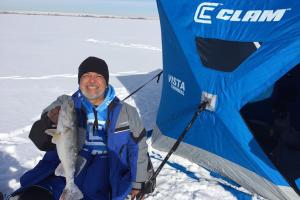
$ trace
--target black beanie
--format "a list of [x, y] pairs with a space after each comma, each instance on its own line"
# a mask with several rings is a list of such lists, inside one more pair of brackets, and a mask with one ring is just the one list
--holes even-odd
[[78, 84], [80, 81], [80, 79], [83, 74], [89, 72], [94, 72], [100, 74], [105, 78], [106, 82], [107, 85], [109, 81], [109, 74], [108, 67], [105, 61], [99, 58], [95, 57], [88, 57], [81, 63], [78, 69]]

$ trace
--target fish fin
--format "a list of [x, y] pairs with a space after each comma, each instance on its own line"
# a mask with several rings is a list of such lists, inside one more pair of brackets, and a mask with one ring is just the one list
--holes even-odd
[[58, 134], [56, 129], [49, 129], [45, 130], [45, 133], [51, 136], [53, 136], [57, 134]]
[[51, 140], [53, 144], [57, 144], [57, 138], [59, 134], [56, 129], [48, 129], [44, 132], [47, 134], [51, 136], [52, 136], [52, 140]]
[[83, 194], [82, 193], [78, 187], [75, 183], [70, 183], [72, 184], [67, 184], [67, 185], [64, 189], [60, 197], [60, 200], [79, 200], [83, 198]]
[[85, 165], [87, 161], [86, 159], [81, 156], [78, 156], [76, 161], [75, 170], [75, 177], [78, 176], [81, 171]]
[[52, 140], [51, 140], [53, 144], [57, 144], [58, 140], [59, 136], [58, 138], [59, 135], [57, 134], [53, 136], [52, 135]]
[[64, 169], [62, 163], [61, 165], [61, 162], [55, 170], [55, 175], [57, 176], [61, 176], [65, 177], [65, 174]]

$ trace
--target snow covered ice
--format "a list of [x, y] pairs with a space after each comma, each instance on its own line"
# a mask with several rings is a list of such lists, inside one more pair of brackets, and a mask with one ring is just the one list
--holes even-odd
[[[110, 83], [116, 88], [116, 92], [121, 99], [160, 72], [162, 68], [162, 56], [159, 20], [155, 19], [140, 20], [136, 19], [95, 18], [59, 16], [20, 15], [12, 14], [0, 14], [0, 21], [0, 92], [1, 96], [0, 111], [0, 191], [8, 195], [19, 187], [19, 178], [26, 171], [34, 167], [43, 156], [43, 152], [39, 151], [28, 138], [29, 131], [33, 122], [38, 119], [43, 109], [60, 95], [65, 94], [71, 94], [78, 89], [77, 78], [77, 69], [82, 60], [89, 56], [97, 56], [107, 61], [110, 71]], [[194, 199], [209, 200], [213, 199], [226, 200], [237, 199], [215, 181], [208, 181], [210, 177], [209, 172], [195, 164], [177, 156], [172, 155], [168, 163], [163, 169], [157, 179], [157, 188], [147, 199], [151, 200], [166, 199], [190, 200]], [[147, 130], [151, 130], [154, 126], [160, 96], [161, 86], [154, 81], [127, 101], [127, 102], [137, 107]], [[166, 154], [152, 148], [150, 143], [149, 150], [155, 169], [160, 164]]]

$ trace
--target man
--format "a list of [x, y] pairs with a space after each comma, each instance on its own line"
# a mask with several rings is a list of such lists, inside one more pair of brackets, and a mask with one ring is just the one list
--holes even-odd
[[[77, 119], [79, 147], [80, 148], [75, 177], [75, 182], [83, 194], [85, 200], [124, 200], [129, 193], [133, 199], [153, 172], [153, 168], [147, 152], [146, 133], [135, 108], [119, 100], [115, 95], [114, 89], [109, 83], [109, 74], [107, 65], [104, 60], [96, 57], [89, 57], [80, 64], [78, 71], [78, 76], [79, 90], [75, 92], [72, 96], [74, 103]], [[54, 171], [60, 162], [54, 144], [51, 143], [51, 136], [45, 134], [45, 130], [51, 128], [55, 128], [58, 120], [59, 110], [63, 100], [66, 95], [60, 97], [48, 107], [44, 110], [40, 120], [33, 124], [29, 137], [40, 150], [46, 151], [44, 158], [38, 163], [36, 167], [23, 175], [20, 180], [22, 187], [11, 195], [13, 199], [17, 199], [21, 200], [28, 199], [59, 199], [65, 185], [65, 178], [54, 175]]]

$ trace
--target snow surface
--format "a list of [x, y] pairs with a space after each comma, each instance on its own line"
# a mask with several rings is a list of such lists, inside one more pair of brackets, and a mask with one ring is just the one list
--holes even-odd
[[[42, 157], [44, 152], [39, 151], [28, 138], [28, 134], [33, 122], [38, 119], [42, 110], [58, 96], [62, 94], [71, 94], [78, 89], [77, 78], [77, 69], [81, 61], [88, 56], [97, 56], [106, 60], [110, 70], [110, 82], [116, 89], [118, 96], [122, 99], [141, 85], [160, 72], [162, 67], [162, 57], [159, 21], [154, 19], [147, 20], [105, 18], [91, 18], [58, 16], [19, 15], [13, 14], [0, 14], [0, 21], [0, 89], [1, 99], [0, 108], [1, 112], [0, 119], [0, 191], [8, 195], [19, 187], [19, 178], [27, 170], [33, 168]], [[163, 199], [168, 200], [174, 199], [183, 200], [201, 199], [206, 200], [227, 200], [236, 199], [231, 193], [226, 190], [211, 177], [208, 171], [185, 159], [173, 155], [161, 172], [157, 180], [157, 187], [154, 193], [145, 198], [151, 200]], [[126, 101], [137, 107], [147, 130], [153, 128], [160, 97], [161, 85], [154, 81], [131, 98]], [[155, 169], [159, 166], [166, 154], [152, 148], [149, 143], [149, 150]]]

